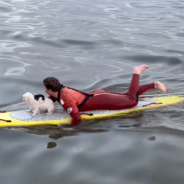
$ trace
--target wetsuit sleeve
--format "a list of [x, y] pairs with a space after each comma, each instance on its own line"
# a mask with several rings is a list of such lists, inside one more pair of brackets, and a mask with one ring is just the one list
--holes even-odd
[[63, 102], [61, 103], [63, 107], [70, 115], [72, 119], [71, 125], [74, 126], [79, 124], [81, 120], [81, 118], [79, 112], [79, 111], [74, 100], [71, 95], [67, 94], [68, 93], [63, 93], [61, 97], [61, 99]]

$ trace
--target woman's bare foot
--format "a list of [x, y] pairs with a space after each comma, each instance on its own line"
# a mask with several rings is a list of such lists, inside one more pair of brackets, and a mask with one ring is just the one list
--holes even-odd
[[164, 93], [168, 91], [167, 90], [166, 86], [162, 83], [158, 81], [156, 81], [155, 83], [154, 81], [155, 88], [160, 90]]
[[142, 72], [150, 68], [148, 67], [150, 66], [144, 65], [139, 65], [141, 66], [137, 66], [133, 68], [133, 73], [136, 74], [140, 75]]

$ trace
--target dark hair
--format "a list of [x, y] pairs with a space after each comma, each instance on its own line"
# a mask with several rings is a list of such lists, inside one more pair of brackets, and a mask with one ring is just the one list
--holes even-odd
[[48, 77], [44, 79], [43, 82], [43, 83], [48, 90], [50, 89], [54, 92], [58, 92], [62, 85], [58, 79], [54, 77]]

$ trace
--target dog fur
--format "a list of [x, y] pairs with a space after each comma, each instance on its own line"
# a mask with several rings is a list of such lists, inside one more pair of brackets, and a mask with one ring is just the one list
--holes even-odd
[[29, 92], [28, 92], [23, 95], [23, 101], [24, 101], [26, 105], [28, 105], [30, 109], [29, 108], [29, 112], [30, 112], [34, 111], [33, 112], [32, 116], [34, 116], [40, 113], [40, 111], [47, 111], [47, 114], [52, 114], [54, 112], [55, 108], [54, 104], [52, 100], [48, 98], [45, 98], [45, 100], [42, 100], [42, 98], [39, 98], [38, 102], [37, 99], [36, 101], [33, 94]]

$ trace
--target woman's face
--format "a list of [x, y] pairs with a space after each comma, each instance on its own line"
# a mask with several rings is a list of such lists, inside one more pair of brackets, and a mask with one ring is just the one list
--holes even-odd
[[43, 85], [46, 93], [49, 95], [52, 95], [52, 91], [50, 89], [48, 90], [45, 85]]

